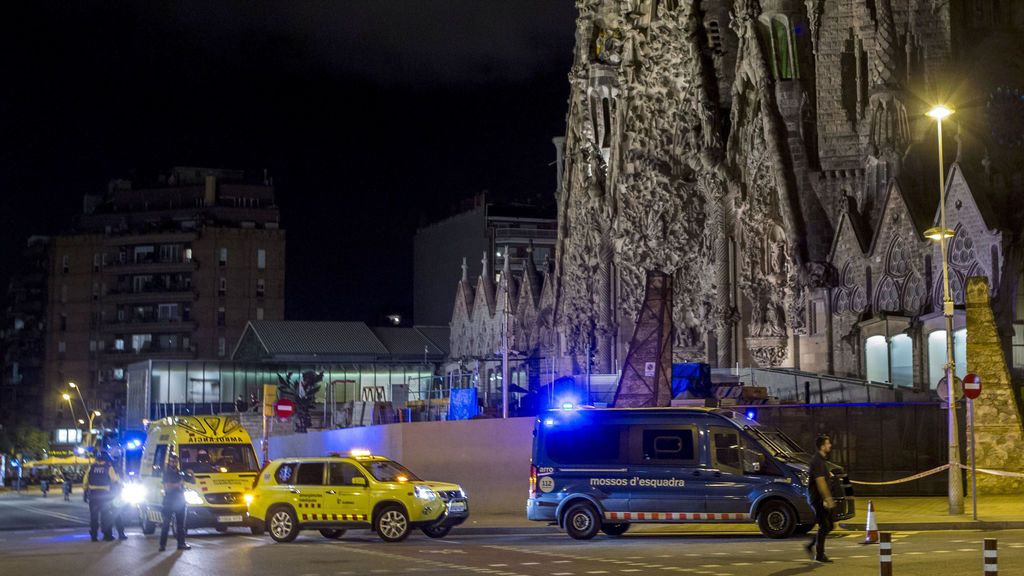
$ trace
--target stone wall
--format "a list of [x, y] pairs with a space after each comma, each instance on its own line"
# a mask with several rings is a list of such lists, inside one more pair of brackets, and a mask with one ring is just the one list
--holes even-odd
[[[982, 276], [967, 279], [967, 370], [982, 377], [982, 394], [975, 402], [975, 431], [977, 448], [976, 467], [1024, 473], [1024, 432], [1021, 415], [1013, 393], [1013, 388], [989, 299], [988, 280]], [[977, 481], [979, 494], [1024, 493], [1024, 478], [1009, 478], [979, 473]]]

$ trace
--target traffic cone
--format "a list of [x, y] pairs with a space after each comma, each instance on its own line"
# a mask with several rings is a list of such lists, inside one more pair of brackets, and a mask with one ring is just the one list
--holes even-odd
[[874, 544], [879, 542], [878, 527], [875, 519], [873, 502], [869, 500], [867, 510], [866, 533], [865, 538], [862, 544]]

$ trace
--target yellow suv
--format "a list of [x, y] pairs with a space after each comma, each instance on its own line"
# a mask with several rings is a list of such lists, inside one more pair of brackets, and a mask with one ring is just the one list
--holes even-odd
[[423, 481], [397, 462], [361, 451], [353, 451], [348, 457], [334, 456], [315, 458], [285, 458], [272, 462], [261, 472], [252, 489], [245, 497], [253, 531], [266, 529], [276, 542], [291, 542], [303, 530], [317, 529], [324, 537], [338, 539], [349, 529], [371, 529], [387, 542], [403, 541], [412, 529], [419, 528], [430, 538], [443, 538], [455, 526], [465, 521], [469, 514], [468, 501], [464, 492], [457, 484]]

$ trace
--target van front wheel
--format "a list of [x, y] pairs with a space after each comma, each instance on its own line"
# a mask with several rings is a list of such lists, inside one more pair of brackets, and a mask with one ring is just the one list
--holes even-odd
[[588, 540], [592, 538], [597, 534], [601, 527], [600, 519], [597, 511], [592, 504], [585, 502], [581, 502], [571, 506], [565, 514], [564, 521], [564, 525], [568, 534], [573, 538], [579, 540]]
[[759, 511], [757, 519], [758, 526], [762, 534], [767, 537], [777, 539], [787, 538], [792, 535], [796, 528], [796, 513], [790, 505], [780, 500], [772, 500], [764, 504]]

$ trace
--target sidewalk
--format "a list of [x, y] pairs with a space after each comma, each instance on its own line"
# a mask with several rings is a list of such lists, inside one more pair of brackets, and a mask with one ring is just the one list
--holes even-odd
[[841, 528], [864, 532], [868, 501], [873, 500], [876, 520], [880, 531], [905, 530], [954, 530], [977, 529], [985, 530], [1006, 529], [1024, 529], [1024, 497], [1020, 495], [978, 495], [978, 521], [972, 519], [972, 503], [969, 495], [964, 498], [964, 515], [951, 516], [948, 512], [948, 500], [943, 497], [857, 497], [857, 515], [850, 520], [838, 523]]

